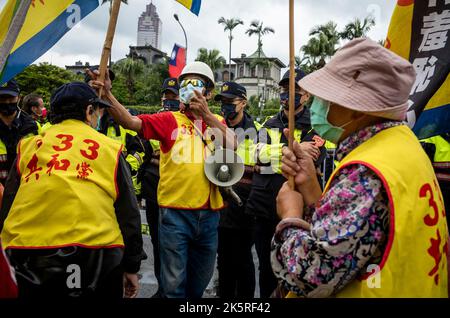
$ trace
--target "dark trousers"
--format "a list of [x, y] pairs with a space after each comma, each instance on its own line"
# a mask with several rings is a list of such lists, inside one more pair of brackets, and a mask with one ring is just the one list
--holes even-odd
[[159, 172], [158, 167], [149, 164], [142, 180], [142, 194], [146, 201], [146, 214], [147, 222], [149, 226], [150, 235], [153, 247], [153, 253], [155, 277], [156, 277], [158, 284], [158, 292], [155, 297], [159, 296], [160, 287], [161, 285], [160, 270], [161, 266], [160, 261], [159, 234], [159, 206], [157, 202], [157, 191], [159, 180]]
[[272, 270], [270, 258], [271, 252], [271, 242], [278, 222], [274, 220], [270, 220], [263, 218], [255, 218], [254, 231], [253, 229], [255, 246], [259, 261], [259, 274], [260, 296], [262, 298], [269, 298], [278, 285], [277, 280]]
[[146, 199], [146, 216], [149, 227], [150, 235], [153, 247], [153, 252], [154, 266], [155, 276], [158, 282], [158, 286], [160, 286], [160, 270], [161, 266], [160, 261], [159, 235], [159, 205], [153, 200]]
[[218, 263], [219, 279], [219, 297], [224, 298], [253, 298], [255, 289], [255, 269], [251, 250], [253, 243], [252, 231], [249, 229], [236, 229], [223, 227], [219, 227]]
[[123, 297], [123, 270], [120, 264], [123, 253], [121, 249], [92, 249], [73, 247], [57, 249], [27, 250], [8, 251], [9, 258], [16, 272], [19, 294], [19, 298], [26, 299], [40, 299], [45, 298], [50, 299], [59, 298], [98, 298], [119, 299]]

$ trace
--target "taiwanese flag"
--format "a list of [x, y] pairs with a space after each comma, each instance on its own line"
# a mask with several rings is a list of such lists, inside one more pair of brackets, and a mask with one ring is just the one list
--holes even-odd
[[169, 71], [170, 77], [177, 78], [178, 78], [186, 64], [186, 49], [176, 44], [175, 44], [172, 52], [170, 61], [169, 62]]

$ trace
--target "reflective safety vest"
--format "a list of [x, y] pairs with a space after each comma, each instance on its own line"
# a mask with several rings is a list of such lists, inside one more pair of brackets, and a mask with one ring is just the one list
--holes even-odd
[[[6, 164], [8, 157], [7, 158], [8, 151], [7, 153], [7, 148], [4, 142], [0, 139], [0, 163], [5, 164]], [[0, 170], [0, 178], [2, 179], [6, 179], [8, 176], [9, 171], [5, 170]]]
[[[178, 126], [176, 139], [172, 149], [165, 153], [161, 150], [160, 157], [160, 181], [158, 187], [158, 204], [162, 207], [189, 210], [197, 210], [203, 208], [209, 204], [209, 209], [214, 210], [222, 209], [224, 205], [223, 200], [218, 187], [209, 182], [204, 173], [204, 164], [205, 158], [209, 156], [214, 149], [214, 145], [210, 138], [205, 138], [208, 147], [205, 146], [199, 133], [201, 129], [194, 128], [194, 124], [186, 115], [179, 112], [172, 112]], [[209, 130], [208, 128], [204, 134], [206, 136]]]
[[150, 146], [151, 146], [153, 151], [155, 152], [156, 151], [160, 151], [160, 142], [157, 140], [149, 140]]
[[429, 160], [415, 136], [409, 128], [403, 125], [384, 130], [355, 149], [343, 159], [340, 166], [331, 178], [324, 192], [329, 190], [332, 180], [339, 175], [339, 171], [349, 165], [360, 164], [366, 166], [379, 177], [389, 198], [390, 226], [388, 240], [381, 263], [368, 266], [369, 274], [349, 283], [337, 296], [358, 298], [375, 297], [385, 298], [402, 297], [448, 297], [447, 283], [448, 281], [446, 252], [448, 239], [448, 231], [442, 195]]
[[41, 126], [39, 133], [40, 134], [45, 131], [53, 125], [49, 122], [46, 122], [45, 124]]
[[75, 245], [93, 248], [100, 247], [123, 247], [123, 239], [115, 214], [114, 203], [118, 197], [116, 175], [122, 148], [120, 144], [97, 132], [79, 120], [66, 120], [47, 129], [43, 134], [22, 140], [18, 147], [18, 171], [21, 177], [20, 186], [2, 231], [1, 238], [5, 248], [51, 248]]
[[433, 160], [433, 166], [435, 169], [436, 175], [439, 181], [450, 182], [450, 143], [441, 136], [438, 135], [424, 140], [422, 141], [426, 143], [430, 143], [434, 144], [436, 149], [435, 154]]
[[[268, 144], [263, 142], [258, 143], [256, 147], [256, 154], [258, 159], [260, 163], [265, 164], [269, 164], [273, 172], [277, 174], [281, 174], [281, 168], [282, 148], [286, 145], [281, 142], [283, 132], [280, 129], [274, 128], [273, 129], [267, 128], [267, 132], [272, 143]], [[302, 136], [302, 130], [298, 129], [295, 129], [294, 134], [294, 140], [300, 143]]]
[[125, 158], [129, 165], [130, 165], [132, 177], [132, 181], [136, 196], [141, 193], [141, 184], [142, 183], [138, 182], [137, 173], [144, 160], [144, 152], [136, 152], [133, 154], [129, 154], [127, 148], [127, 134], [136, 137], [137, 133], [131, 130], [128, 130], [118, 125], [119, 131], [117, 131], [115, 125], [110, 125], [107, 129], [107, 137], [108, 137], [121, 143], [123, 147], [123, 151], [125, 155]]
[[35, 121], [38, 128], [38, 134], [41, 134], [42, 130], [42, 126], [40, 122], [36, 121]]
[[257, 133], [262, 126], [258, 122], [254, 121], [255, 131], [254, 130], [255, 135], [253, 136], [247, 129], [246, 135], [243, 140], [239, 142], [236, 152], [240, 157], [243, 161], [245, 165], [251, 167], [255, 166], [256, 162], [256, 158], [255, 154], [256, 150], [256, 145], [255, 141], [257, 138]]

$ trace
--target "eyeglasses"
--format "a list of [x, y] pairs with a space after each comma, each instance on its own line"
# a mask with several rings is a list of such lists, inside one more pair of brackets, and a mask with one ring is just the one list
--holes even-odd
[[181, 82], [180, 85], [181, 88], [186, 87], [190, 84], [194, 86], [194, 87], [198, 87], [202, 88], [205, 87], [205, 83], [201, 80], [197, 79], [186, 79]]

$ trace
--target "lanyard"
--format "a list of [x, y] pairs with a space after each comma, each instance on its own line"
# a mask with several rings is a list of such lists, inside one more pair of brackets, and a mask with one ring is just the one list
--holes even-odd
[[[211, 150], [211, 149], [206, 141], [204, 137], [204, 135], [195, 124], [191, 119], [189, 119], [197, 133], [201, 138], [202, 141], [206, 148], [208, 148], [208, 150], [212, 153], [214, 153], [214, 150]], [[206, 130], [205, 131], [206, 133]]]

